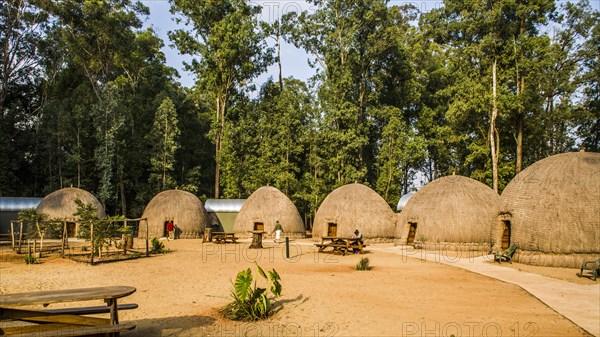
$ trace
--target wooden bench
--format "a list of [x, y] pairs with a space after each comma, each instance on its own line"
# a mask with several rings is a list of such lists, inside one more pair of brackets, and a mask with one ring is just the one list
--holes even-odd
[[47, 337], [64, 337], [87, 336], [109, 334], [115, 334], [132, 330], [136, 327], [132, 324], [105, 325], [99, 326], [86, 326], [74, 327], [70, 324], [54, 323], [49, 324], [33, 325], [5, 328], [0, 328], [0, 335], [9, 335], [15, 337], [38, 337], [42, 336]]
[[213, 232], [212, 235], [213, 240], [217, 243], [225, 243], [229, 242], [233, 243], [237, 243], [237, 237], [235, 237], [235, 233], [221, 232]]
[[[17, 325], [0, 328], [0, 335], [25, 336], [75, 336], [104, 335], [119, 336], [120, 332], [129, 331], [136, 327], [132, 324], [120, 324], [118, 318], [118, 309], [128, 310], [137, 308], [138, 304], [126, 304], [118, 305], [116, 300], [128, 296], [137, 290], [133, 287], [123, 286], [112, 286], [110, 287], [103, 287], [46, 291], [0, 295], [0, 321], [33, 323], [29, 325]], [[108, 305], [100, 306], [38, 310], [24, 309], [16, 309], [15, 306], [46, 305], [54, 303], [89, 301], [92, 300], [102, 300]], [[85, 316], [87, 314], [110, 313], [110, 319]]]
[[[110, 313], [110, 307], [106, 306], [94, 306], [90, 307], [66, 308], [46, 310], [40, 310], [40, 312], [51, 314], [59, 314], [82, 315], [101, 314], [106, 313]], [[132, 303], [130, 304], [118, 304], [117, 307], [118, 310], [130, 310], [139, 308], [137, 304]]]
[[319, 248], [318, 252], [325, 252], [325, 249], [332, 248], [332, 253], [340, 252], [343, 256], [348, 253], [357, 249], [359, 253], [364, 254], [364, 248], [368, 245], [361, 243], [361, 239], [355, 238], [331, 237], [323, 236], [321, 242], [314, 245]]

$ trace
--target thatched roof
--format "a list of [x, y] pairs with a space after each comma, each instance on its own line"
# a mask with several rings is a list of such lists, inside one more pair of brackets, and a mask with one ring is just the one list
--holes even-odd
[[409, 200], [399, 217], [397, 233], [401, 243], [406, 243], [409, 229], [411, 223], [416, 223], [415, 246], [425, 247], [436, 244], [446, 244], [446, 249], [457, 250], [472, 250], [485, 249], [489, 251], [491, 239], [491, 230], [497, 215], [500, 198], [491, 188], [482, 183], [468, 177], [453, 175], [437, 179], [429, 183], [422, 188]]
[[301, 217], [296, 207], [290, 199], [283, 193], [276, 188], [269, 186], [265, 186], [256, 190], [244, 203], [235, 221], [234, 230], [239, 236], [252, 236], [248, 231], [254, 230], [254, 223], [263, 223], [266, 235], [271, 236], [276, 222], [278, 219], [282, 227], [284, 236], [297, 237], [305, 237], [306, 231]]
[[77, 206], [74, 201], [78, 199], [87, 204], [92, 203], [98, 211], [98, 217], [102, 217], [106, 216], [104, 208], [97, 198], [89, 192], [78, 188], [70, 187], [58, 190], [51, 193], [44, 198], [36, 208], [36, 212], [46, 214], [49, 219], [58, 219], [73, 220], [76, 218], [72, 215], [77, 211]]
[[362, 184], [354, 183], [339, 187], [330, 193], [324, 200], [316, 213], [312, 233], [314, 238], [319, 238], [323, 236], [327, 236], [328, 224], [333, 223], [337, 224], [337, 236], [342, 237], [348, 237], [352, 236], [355, 229], [359, 229], [365, 238], [372, 242], [383, 241], [393, 241], [396, 216], [394, 212], [383, 198], [372, 189]]
[[531, 264], [555, 266], [579, 267], [584, 259], [592, 260], [600, 257], [600, 153], [580, 152], [555, 155], [539, 161], [525, 169], [510, 182], [502, 193], [501, 211], [511, 222], [511, 243], [516, 243], [519, 247], [515, 260]]
[[[208, 222], [208, 215], [200, 199], [193, 194], [182, 190], [167, 190], [156, 195], [147, 205], [143, 213], [142, 218], [147, 218], [149, 237], [164, 237], [165, 222], [173, 219], [173, 223], [181, 229], [180, 238], [196, 238], [200, 237]], [[146, 231], [144, 221], [140, 222], [139, 237], [145, 237]]]

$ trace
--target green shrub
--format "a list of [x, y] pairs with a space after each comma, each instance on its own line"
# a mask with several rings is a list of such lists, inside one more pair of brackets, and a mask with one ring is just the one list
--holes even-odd
[[161, 242], [156, 238], [152, 238], [151, 242], [152, 246], [151, 251], [152, 254], [163, 254], [168, 252], [163, 243]]
[[267, 286], [264, 288], [257, 287], [256, 280], [253, 286], [253, 278], [250, 268], [238, 273], [231, 293], [233, 301], [226, 306], [221, 310], [222, 314], [228, 319], [245, 321], [254, 321], [267, 318], [274, 313], [269, 296], [269, 289], [272, 294], [276, 298], [281, 296], [282, 287], [279, 274], [274, 269], [270, 271], [268, 277], [262, 268], [257, 263], [256, 265], [258, 272], [267, 282]]
[[26, 264], [36, 264], [38, 263], [37, 258], [33, 257], [31, 254], [27, 254], [24, 258]]
[[363, 271], [367, 271], [372, 269], [373, 268], [369, 265], [370, 263], [369, 258], [367, 257], [363, 257], [357, 264], [355, 267], [356, 270]]

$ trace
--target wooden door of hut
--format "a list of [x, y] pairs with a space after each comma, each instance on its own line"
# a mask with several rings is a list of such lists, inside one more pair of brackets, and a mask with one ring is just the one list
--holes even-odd
[[264, 231], [264, 223], [262, 222], [254, 222], [254, 231]]
[[417, 226], [417, 223], [413, 222], [410, 222], [409, 225], [409, 231], [406, 244], [409, 245], [413, 244], [415, 239]]
[[328, 223], [327, 232], [327, 236], [334, 237], [338, 236], [337, 235], [337, 224], [335, 223]]
[[510, 245], [511, 229], [511, 225], [510, 221], [506, 220], [503, 220], [503, 231], [501, 245], [501, 249], [508, 249]]

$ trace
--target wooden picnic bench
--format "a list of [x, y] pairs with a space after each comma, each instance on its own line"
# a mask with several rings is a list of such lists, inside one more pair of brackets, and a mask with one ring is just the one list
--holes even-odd
[[[103, 287], [63, 290], [8, 294], [0, 295], [0, 321], [32, 323], [27, 325], [17, 325], [0, 327], [0, 335], [23, 336], [81, 336], [107, 334], [118, 336], [120, 332], [129, 331], [136, 327], [132, 324], [119, 324], [118, 310], [137, 309], [137, 304], [117, 305], [117, 299], [125, 297], [136, 291], [135, 287], [123, 286], [112, 286], [110, 287]], [[16, 309], [12, 307], [39, 305], [47, 306], [54, 303], [75, 302], [91, 300], [103, 300], [107, 305], [101, 306], [78, 308], [67, 308], [47, 310], [29, 310]], [[110, 319], [83, 316], [97, 313], [110, 313]]]
[[344, 255], [357, 249], [360, 254], [364, 254], [364, 248], [368, 246], [363, 243], [360, 238], [351, 238], [339, 237], [323, 236], [321, 242], [314, 245], [319, 248], [319, 252], [324, 252], [330, 248], [332, 249], [332, 253], [338, 252]]
[[235, 233], [231, 232], [212, 232], [212, 238], [215, 242], [216, 243], [225, 243], [229, 242], [233, 243], [237, 243], [237, 237], [235, 237]]

